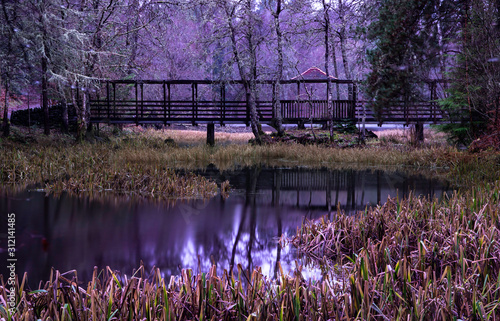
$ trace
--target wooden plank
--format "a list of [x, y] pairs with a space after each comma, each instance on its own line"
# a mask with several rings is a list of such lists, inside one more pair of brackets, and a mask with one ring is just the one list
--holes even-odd
[[163, 107], [164, 125], [168, 124], [167, 123], [167, 101], [166, 84], [164, 80], [162, 84], [163, 98]]
[[140, 88], [141, 104], [141, 117], [145, 116], [144, 115], [144, 102], [143, 87], [143, 83], [140, 83]]
[[135, 103], [136, 107], [136, 125], [138, 125], [139, 115], [138, 97], [138, 85], [139, 84], [135, 83], [135, 97], [136, 101], [135, 99], [136, 105]]

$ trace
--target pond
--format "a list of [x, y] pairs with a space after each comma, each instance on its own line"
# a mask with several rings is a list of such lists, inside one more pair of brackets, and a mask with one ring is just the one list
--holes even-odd
[[[105, 196], [95, 199], [64, 194], [56, 197], [35, 191], [11, 192], [3, 190], [0, 200], [1, 213], [16, 213], [17, 273], [21, 275], [27, 271], [32, 288], [41, 280], [47, 280], [52, 266], [62, 272], [76, 269], [81, 281], [89, 280], [95, 265], [101, 270], [107, 266], [129, 275], [143, 263], [147, 271], [156, 265], [166, 275], [177, 275], [183, 267], [206, 272], [214, 262], [220, 268], [228, 269], [237, 264], [249, 269], [260, 266], [265, 274], [274, 276], [277, 260], [287, 270], [293, 269], [297, 257], [293, 249], [279, 247], [278, 240], [282, 234], [292, 236], [305, 218], [313, 220], [326, 215], [336, 215], [337, 204], [349, 214], [384, 201], [389, 197], [402, 197], [411, 191], [416, 194], [441, 197], [451, 189], [447, 184], [434, 179], [397, 172], [312, 169], [302, 168], [244, 168], [232, 171], [220, 172], [213, 166], [197, 173], [220, 182], [228, 179], [232, 188], [228, 198], [218, 196], [208, 200], [180, 200], [169, 202], [152, 202], [112, 196]], [[6, 263], [5, 223], [2, 228], [1, 259]], [[304, 272], [306, 277], [318, 276], [319, 271], [311, 269]]]

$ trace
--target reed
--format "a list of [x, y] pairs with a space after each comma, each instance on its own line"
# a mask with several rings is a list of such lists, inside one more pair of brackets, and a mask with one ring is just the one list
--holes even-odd
[[5, 303], [12, 290], [3, 283], [0, 289], [0, 317], [4, 320], [171, 320], [322, 320], [341, 315], [340, 305], [335, 304], [339, 300], [334, 296], [337, 290], [331, 282], [306, 282], [299, 277], [285, 275], [281, 269], [278, 281], [263, 276], [260, 267], [251, 272], [245, 271], [238, 265], [237, 270], [234, 274], [224, 270], [219, 274], [215, 265], [208, 272], [196, 275], [190, 270], [183, 270], [181, 275], [165, 279], [159, 269], [153, 269], [148, 275], [142, 267], [131, 277], [122, 276], [108, 267], [105, 271], [94, 270], [92, 279], [86, 284], [79, 284], [76, 271], [72, 271], [62, 274], [58, 271], [52, 271], [50, 279], [33, 292], [26, 288], [27, 278], [26, 273], [21, 280], [16, 277], [14, 289], [16, 300], [12, 310], [7, 309]]
[[389, 199], [384, 205], [369, 209], [354, 216], [350, 216], [340, 213], [330, 221], [308, 222], [299, 228], [291, 243], [315, 261], [332, 268], [337, 263], [348, 275], [344, 280], [346, 287], [344, 304], [346, 316], [367, 319], [455, 320], [492, 320], [500, 318], [500, 204], [499, 200], [500, 182], [494, 184], [476, 188], [462, 194], [456, 193], [441, 203], [434, 199], [411, 196], [406, 199]]

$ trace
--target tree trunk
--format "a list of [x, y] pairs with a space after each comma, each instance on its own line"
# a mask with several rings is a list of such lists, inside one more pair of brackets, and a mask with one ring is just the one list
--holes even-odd
[[[333, 70], [334, 74], [333, 76], [337, 79], [339, 79], [338, 67], [337, 63], [336, 50], [334, 44], [332, 43], [331, 53], [333, 66], [334, 67]], [[335, 94], [336, 92], [336, 96], [335, 99], [339, 100], [340, 98], [340, 87], [338, 81], [335, 85], [336, 89]]]
[[[83, 101], [81, 105], [80, 105], [78, 101], [79, 97], [78, 98], [74, 90], [71, 91], [72, 102], [76, 112], [77, 116], [77, 125], [76, 140], [79, 142], [83, 141], [84, 136], [85, 134], [86, 126], [85, 107], [84, 107], [86, 103], [85, 95], [83, 95]], [[75, 85], [72, 86], [75, 87]]]
[[277, 37], [278, 68], [277, 75], [277, 81], [275, 82], [273, 102], [273, 106], [274, 124], [277, 131], [278, 136], [283, 136], [284, 134], [283, 121], [281, 111], [281, 81], [283, 77], [283, 36], [280, 24], [280, 20], [279, 16], [282, 11], [282, 0], [277, 0], [277, 8], [274, 14], [275, 29]]
[[325, 0], [323, 0], [324, 27], [324, 31], [325, 35], [324, 34], [325, 56], [325, 69], [327, 80], [327, 93], [328, 119], [328, 124], [330, 136], [330, 140], [334, 140], [334, 125], [333, 121], [334, 115], [334, 111], [331, 99], [331, 82], [329, 68], [330, 45], [329, 40], [330, 21], [328, 9]]
[[47, 59], [46, 57], [42, 57], [41, 65], [42, 71], [42, 106], [44, 118], [44, 132], [45, 136], [50, 134], [49, 112], [48, 95], [47, 72], [48, 72]]
[[9, 101], [9, 83], [7, 80], [5, 83], [5, 92], [4, 109], [3, 122], [2, 126], [3, 128], [3, 135], [4, 137], [8, 137], [10, 133], [10, 122], [8, 117]]
[[247, 30], [245, 30], [245, 34], [247, 39], [248, 44], [249, 58], [249, 72], [248, 79], [250, 79], [249, 86], [250, 91], [249, 100], [250, 118], [251, 122], [252, 132], [254, 133], [256, 142], [260, 145], [262, 143], [261, 138], [261, 134], [260, 125], [257, 113], [257, 106], [256, 102], [257, 98], [257, 86], [256, 82], [257, 76], [257, 64], [256, 45], [254, 42], [254, 23], [252, 20], [252, 0], [247, 0], [245, 7], [246, 8], [247, 24]]
[[351, 80], [352, 76], [350, 70], [347, 57], [346, 40], [346, 28], [345, 13], [344, 6], [342, 2], [342, 0], [338, 0], [339, 10], [339, 15], [341, 22], [341, 26], [339, 32], [340, 47], [341, 53], [346, 79], [347, 79]]
[[68, 111], [68, 107], [67, 102], [65, 98], [63, 98], [61, 103], [62, 105], [62, 118], [61, 129], [64, 134], [68, 134], [69, 132], [69, 126]]
[[250, 115], [250, 120], [252, 131], [255, 137], [256, 142], [260, 145], [262, 142], [260, 135], [256, 105], [256, 82], [253, 80], [249, 82], [248, 89], [249, 87], [247, 105], [249, 109]]
[[132, 17], [135, 17], [134, 21], [127, 25], [127, 32], [130, 27], [132, 28], [131, 37], [131, 41], [128, 40], [129, 36], [127, 34], [127, 46], [130, 46], [130, 53], [128, 61], [127, 72], [128, 76], [133, 75], [135, 79], [135, 62], [137, 57], [137, 53], [139, 38], [139, 32], [138, 30], [140, 26], [139, 16], [140, 18], [139, 9], [139, 0], [134, 0], [132, 3]]
[[256, 142], [261, 145], [261, 141], [257, 111], [256, 100], [256, 84], [257, 72], [256, 45], [254, 44], [253, 33], [252, 8], [252, 0], [247, 0], [244, 4], [244, 10], [247, 22], [243, 33], [248, 45], [247, 50], [248, 65], [244, 65], [243, 61], [238, 50], [236, 30], [233, 20], [235, 13], [235, 7], [229, 7], [230, 3], [226, 1], [226, 7], [225, 7], [234, 59], [237, 65], [241, 80], [244, 82], [247, 106], [251, 124], [252, 132], [254, 133]]
[[94, 128], [94, 127], [90, 120], [91, 120], [90, 100], [90, 91], [87, 87], [87, 90], [83, 93], [82, 98], [82, 102], [83, 106], [82, 107], [85, 112], [85, 123], [87, 130], [88, 134], [89, 133], [93, 132]]
[[285, 132], [283, 126], [283, 120], [281, 112], [281, 85], [279, 80], [277, 80], [274, 85], [273, 96], [273, 112], [274, 118], [272, 124], [273, 122], [273, 126], [277, 131], [277, 135], [281, 137], [284, 136]]

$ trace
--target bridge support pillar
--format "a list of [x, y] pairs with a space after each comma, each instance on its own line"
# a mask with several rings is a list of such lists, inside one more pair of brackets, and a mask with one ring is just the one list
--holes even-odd
[[212, 146], [212, 148], [215, 144], [215, 136], [214, 127], [214, 123], [210, 123], [208, 124], [207, 125], [207, 145]]

